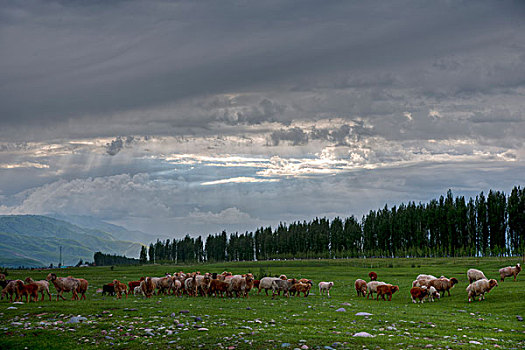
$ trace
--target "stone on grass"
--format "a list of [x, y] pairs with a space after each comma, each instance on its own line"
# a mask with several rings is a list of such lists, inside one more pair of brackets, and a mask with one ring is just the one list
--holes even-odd
[[346, 309], [344, 308], [338, 308], [338, 309], [334, 311], [338, 312], [346, 312]]
[[472, 340], [468, 342], [471, 344], [481, 345], [482, 343], [478, 341]]
[[520, 316], [516, 316], [517, 320], [521, 322], [522, 320], [523, 322], [523, 318]]
[[80, 323], [84, 321], [87, 321], [87, 319], [86, 317], [78, 316], [79, 317], [76, 316], [72, 317], [65, 323], [73, 324], [74, 323]]
[[353, 337], [373, 337], [372, 335], [366, 332], [358, 332], [353, 335]]
[[189, 312], [189, 310], [180, 310], [179, 313], [184, 314], [188, 314]]
[[11, 306], [11, 307], [6, 308], [9, 310], [14, 310], [18, 308], [16, 307]]
[[283, 347], [289, 347], [292, 345], [289, 343], [282, 343], [281, 346], [281, 347], [285, 348]]
[[359, 312], [354, 315], [358, 316], [372, 316], [373, 314], [365, 312]]
[[210, 330], [208, 328], [200, 327], [202, 328], [198, 328], [197, 330], [202, 332]]

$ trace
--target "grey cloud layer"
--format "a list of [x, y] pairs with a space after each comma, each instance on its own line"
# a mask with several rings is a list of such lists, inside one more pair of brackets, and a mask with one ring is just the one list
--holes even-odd
[[77, 1], [9, 1], [0, 5], [0, 211], [4, 213], [37, 213], [56, 212], [96, 216], [146, 230], [175, 233], [251, 229], [255, 226], [322, 215], [361, 214], [382, 204], [412, 199], [425, 201], [451, 188], [467, 195], [491, 188], [506, 190], [522, 181], [525, 156], [525, 2], [471, 1], [454, 2], [414, 1], [365, 2], [271, 1], [258, 2], [132, 1], [75, 2]]

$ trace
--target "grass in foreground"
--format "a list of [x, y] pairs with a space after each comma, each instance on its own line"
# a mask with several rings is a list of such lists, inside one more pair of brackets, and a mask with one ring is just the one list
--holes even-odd
[[[483, 270], [488, 278], [497, 278], [499, 267], [516, 264], [517, 259], [464, 258], [460, 259], [371, 259], [247, 262], [182, 266], [151, 265], [136, 267], [115, 267], [113, 271], [108, 267], [54, 270], [60, 276], [71, 275], [88, 279], [90, 283], [88, 301], [50, 301], [13, 305], [4, 300], [0, 302], [0, 349], [18, 348], [22, 349], [110, 347], [121, 349], [145, 348], [149, 346], [168, 348], [244, 349], [289, 348], [329, 349], [334, 348], [402, 349], [409, 348], [496, 348], [519, 349], [525, 347], [525, 322], [519, 322], [516, 316], [525, 317], [525, 305], [523, 301], [525, 282], [523, 275], [517, 282], [508, 279], [488, 294], [485, 301], [468, 304], [465, 289], [467, 285], [466, 270], [473, 267]], [[118, 300], [95, 293], [96, 289], [116, 278], [126, 282], [145, 275], [158, 276], [178, 270], [220, 272], [227, 270], [236, 273], [252, 272], [256, 275], [263, 271], [272, 275], [284, 273], [289, 277], [306, 277], [314, 280], [313, 295], [288, 299], [280, 297], [273, 300], [263, 292], [259, 296], [253, 291], [248, 299], [232, 299], [161, 296], [145, 299], [131, 296], [127, 299]], [[420, 272], [457, 278], [460, 282], [452, 291], [452, 297], [445, 296], [435, 303], [413, 304], [410, 299], [409, 291], [412, 282]], [[357, 297], [353, 287], [356, 278], [368, 279], [367, 273], [372, 270], [378, 273], [379, 280], [399, 285], [401, 291], [393, 295], [392, 302], [376, 301]], [[41, 271], [12, 271], [8, 277], [43, 279], [51, 270]], [[333, 281], [335, 285], [331, 292], [332, 298], [320, 297], [315, 289], [318, 281]], [[67, 323], [73, 315], [87, 317], [83, 323]], [[373, 336], [364, 338], [352, 336], [359, 332], [367, 332]], [[357, 311], [372, 313], [369, 317], [356, 316]], [[335, 311], [341, 307], [347, 311]]]

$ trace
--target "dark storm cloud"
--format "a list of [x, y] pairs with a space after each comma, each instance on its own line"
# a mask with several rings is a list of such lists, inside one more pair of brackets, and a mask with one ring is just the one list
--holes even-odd
[[396, 201], [429, 200], [450, 188], [467, 195], [491, 188], [506, 190], [522, 181], [525, 155], [525, 1], [437, 1], [405, 0], [382, 2], [344, 1], [107, 1], [28, 1], [2, 1], [0, 14], [0, 213], [44, 213], [50, 209], [68, 214], [91, 215], [151, 231], [186, 233], [215, 232], [222, 223], [230, 230], [242, 230], [286, 220], [309, 219], [313, 216], [358, 214]]
[[[245, 3], [137, 1], [121, 2], [8, 2], [0, 11], [0, 46], [4, 48], [0, 64], [0, 110], [4, 126], [53, 125], [83, 118], [83, 122], [97, 123], [104, 119], [125, 135], [127, 124], [110, 116], [138, 109], [145, 109], [176, 102], [182, 99], [221, 93], [295, 89], [300, 87], [306, 91], [318, 85], [341, 86], [333, 77], [358, 87], [377, 85], [365, 76], [374, 71], [383, 71], [384, 83], [412, 84], [414, 78], [422, 78], [422, 91], [428, 94], [446, 93], [460, 79], [459, 88], [470, 91], [485, 90], [488, 86], [524, 83], [523, 58], [511, 56], [523, 49], [524, 39], [518, 35], [523, 26], [524, 5], [519, 2], [478, 1], [457, 3], [404, 1], [400, 3], [388, 2], [372, 6], [359, 2], [333, 2], [322, 4], [315, 2], [249, 2]], [[281, 107], [265, 102], [256, 106], [253, 113], [240, 112], [233, 118], [225, 117], [228, 123], [239, 123], [280, 120]], [[504, 58], [501, 64], [485, 64], [482, 57]], [[174, 128], [184, 120], [182, 116], [169, 116]], [[156, 121], [156, 115], [144, 115], [144, 120]], [[458, 52], [457, 58], [447, 58], [450, 52]], [[212, 121], [204, 119], [202, 125]]]
[[129, 146], [136, 140], [133, 136], [129, 136], [125, 138], [119, 137], [106, 144], [106, 153], [112, 156], [115, 155], [123, 149], [124, 147]]

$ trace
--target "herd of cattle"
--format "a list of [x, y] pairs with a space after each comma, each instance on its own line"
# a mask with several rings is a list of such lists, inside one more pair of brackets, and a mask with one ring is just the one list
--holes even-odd
[[[185, 294], [189, 296], [209, 296], [222, 297], [247, 297], [252, 289], [257, 289], [257, 295], [264, 289], [266, 294], [271, 290], [273, 299], [282, 292], [286, 297], [293, 296], [308, 296], [313, 285], [312, 279], [289, 279], [284, 275], [277, 277], [265, 277], [257, 281], [251, 273], [240, 275], [235, 275], [226, 271], [220, 274], [212, 273], [199, 274], [201, 272], [186, 273], [180, 272], [162, 277], [142, 277], [138, 280], [129, 282], [125, 284], [116, 279], [96, 291], [113, 296], [119, 299], [130, 294], [143, 296], [149, 298], [153, 295], [164, 295], [171, 294], [179, 296]], [[24, 280], [7, 280], [5, 275], [0, 274], [0, 284], [2, 288], [1, 299], [8, 296], [10, 301], [21, 301], [25, 295], [25, 301], [38, 301], [38, 294], [40, 294], [43, 301], [46, 293], [51, 301], [49, 282], [53, 284], [57, 292], [57, 301], [61, 298], [65, 300], [62, 294], [71, 291], [73, 300], [87, 299], [85, 295], [88, 288], [88, 281], [82, 278], [66, 277], [58, 277], [53, 273], [49, 273], [46, 280], [34, 281], [29, 277]], [[450, 296], [450, 291], [459, 281], [455, 278], [438, 277], [420, 274], [414, 281], [410, 290], [413, 303], [422, 302], [427, 299], [433, 301], [446, 293]], [[391, 300], [393, 294], [399, 290], [398, 286], [378, 281], [376, 272], [369, 272], [370, 283], [360, 278], [355, 281], [355, 289], [358, 296], [368, 297], [376, 295], [376, 301], [381, 296], [383, 300]], [[469, 269], [466, 274], [470, 285], [466, 288], [469, 303], [478, 296], [480, 301], [485, 298], [485, 294], [498, 285], [497, 281], [493, 279], [487, 279], [482, 271], [475, 269]], [[501, 281], [508, 277], [514, 276], [514, 282], [521, 269], [519, 262], [516, 266], [505, 267], [499, 270]], [[334, 282], [319, 282], [319, 295], [325, 295], [330, 297], [330, 289], [334, 286]]]

